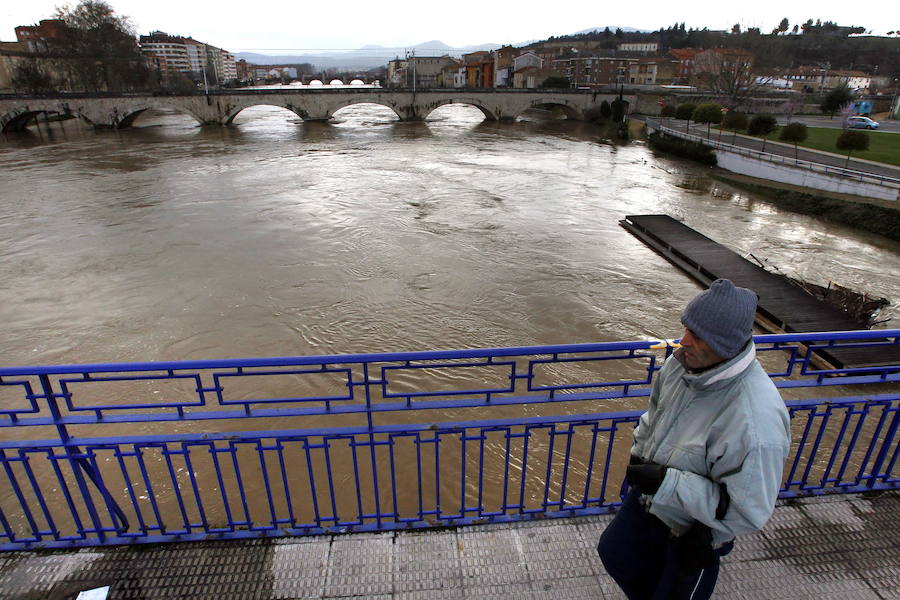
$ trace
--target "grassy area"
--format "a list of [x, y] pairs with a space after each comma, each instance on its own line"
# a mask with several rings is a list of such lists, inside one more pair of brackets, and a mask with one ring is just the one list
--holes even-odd
[[[854, 151], [851, 157], [880, 162], [893, 165], [900, 166], [900, 134], [876, 131], [860, 130], [869, 135], [870, 148], [866, 151]], [[835, 143], [838, 136], [842, 133], [842, 129], [809, 127], [807, 139], [798, 146], [846, 155], [846, 151], [838, 150]], [[779, 130], [777, 130], [768, 136], [769, 140], [778, 141]], [[726, 135], [723, 131], [723, 140]]]
[[[852, 153], [852, 157], [886, 163], [900, 166], [900, 134], [876, 131], [865, 131], [869, 136], [870, 150]], [[842, 130], [829, 128], [808, 128], [808, 137], [801, 146], [842, 154], [846, 152], [837, 149], [835, 143]], [[773, 139], [777, 139], [778, 132], [774, 132]]]

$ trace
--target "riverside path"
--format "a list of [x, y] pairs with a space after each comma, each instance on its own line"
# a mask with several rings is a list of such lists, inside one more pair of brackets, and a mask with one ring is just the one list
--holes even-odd
[[[713, 141], [719, 141], [751, 150], [803, 161], [812, 162], [839, 168], [845, 168], [874, 175], [896, 179], [900, 179], [900, 168], [888, 164], [851, 158], [848, 164], [846, 155], [803, 148], [797, 148], [795, 157], [795, 149], [793, 145], [783, 143], [770, 139], [764, 141], [758, 138], [724, 131], [720, 135], [718, 131], [713, 131], [708, 137], [705, 126], [692, 124], [689, 133]], [[662, 125], [684, 133], [686, 125], [684, 121], [655, 118]]]

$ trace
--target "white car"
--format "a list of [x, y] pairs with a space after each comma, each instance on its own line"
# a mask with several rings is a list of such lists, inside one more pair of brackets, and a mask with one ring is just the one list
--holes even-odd
[[861, 116], [854, 116], [848, 118], [848, 125], [850, 128], [869, 129], [878, 129], [879, 123], [867, 117]]

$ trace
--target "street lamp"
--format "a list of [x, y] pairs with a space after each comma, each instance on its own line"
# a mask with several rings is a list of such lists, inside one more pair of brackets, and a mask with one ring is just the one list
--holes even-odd
[[900, 87], [900, 79], [896, 78], [893, 80], [894, 86], [894, 94], [891, 103], [889, 118], [893, 119], [897, 119], [898, 112], [900, 112], [900, 107], [897, 106], [898, 90]]

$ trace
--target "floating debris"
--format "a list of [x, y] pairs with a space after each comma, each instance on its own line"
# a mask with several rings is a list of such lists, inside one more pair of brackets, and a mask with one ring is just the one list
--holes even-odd
[[800, 288], [812, 296], [842, 311], [869, 328], [889, 322], [892, 317], [881, 318], [883, 309], [892, 304], [887, 298], [872, 296], [864, 292], [859, 292], [829, 280], [827, 287], [786, 275], [776, 266], [771, 264], [767, 259], [761, 260], [751, 253], [747, 254], [766, 270]]

